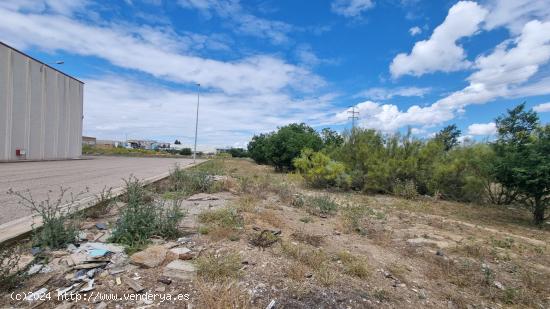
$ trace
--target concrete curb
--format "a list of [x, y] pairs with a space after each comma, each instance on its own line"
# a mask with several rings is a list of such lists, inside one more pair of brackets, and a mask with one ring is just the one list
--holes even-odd
[[[0, 244], [20, 238], [32, 232], [32, 228], [38, 228], [42, 226], [42, 219], [31, 215], [14, 220], [0, 225]], [[80, 211], [94, 206], [96, 201], [96, 196], [87, 197], [70, 204], [63, 205], [64, 208], [68, 208]], [[169, 176], [169, 171], [158, 175], [146, 178], [141, 180], [146, 186], [161, 180]], [[112, 192], [113, 197], [118, 197], [124, 193], [124, 187], [122, 186], [117, 188], [113, 188], [111, 192]], [[207, 160], [201, 162], [188, 164], [180, 168], [186, 169], [200, 164], [207, 161]]]

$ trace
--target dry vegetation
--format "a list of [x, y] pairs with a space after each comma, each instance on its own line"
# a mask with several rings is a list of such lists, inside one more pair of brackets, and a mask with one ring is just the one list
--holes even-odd
[[[498, 308], [548, 308], [550, 304], [550, 278], [549, 229], [529, 226], [530, 213], [519, 209], [477, 206], [418, 197], [412, 200], [381, 195], [372, 196], [356, 193], [331, 192], [306, 189], [299, 175], [275, 173], [269, 168], [241, 159], [230, 159], [197, 168], [201, 170], [214, 169], [216, 174], [224, 174], [225, 178], [212, 190], [198, 186], [192, 191], [209, 192], [217, 199], [199, 202], [185, 201], [181, 207], [186, 207], [185, 225], [194, 226], [187, 230], [192, 243], [196, 276], [192, 281], [174, 282], [169, 286], [170, 293], [190, 292], [193, 308], [264, 308], [274, 299], [277, 308]], [[148, 289], [155, 290], [161, 270], [153, 268], [140, 271], [142, 282]], [[161, 183], [153, 190], [162, 196], [166, 191], [175, 192], [171, 183]], [[184, 196], [188, 196], [187, 183], [197, 184], [194, 178], [181, 178]], [[97, 288], [118, 291], [123, 286], [104, 285]], [[179, 308], [181, 304], [165, 305], [169, 308]], [[12, 258], [6, 255], [6, 264]]]
[[[252, 307], [263, 307], [273, 298], [282, 307], [407, 307], [411, 308], [426, 307], [441, 308], [527, 307], [544, 308], [550, 305], [550, 260], [548, 253], [548, 229], [538, 229], [529, 224], [530, 214], [526, 211], [504, 207], [488, 207], [442, 201], [426, 198], [404, 199], [386, 196], [370, 196], [352, 193], [326, 192], [306, 189], [298, 175], [274, 173], [264, 166], [259, 166], [245, 160], [227, 160], [225, 164], [226, 172], [239, 181], [239, 197], [229, 207], [243, 219], [242, 226], [235, 224], [243, 233], [250, 235], [237, 241], [204, 235], [204, 242], [216, 249], [229, 249], [243, 253], [241, 259], [247, 263], [235, 281], [257, 292], [258, 285], [269, 291], [262, 293], [254, 293], [250, 299]], [[280, 240], [267, 248], [255, 248], [250, 240], [264, 230], [281, 230]], [[236, 294], [230, 303], [236, 303], [243, 296]], [[211, 217], [213, 213], [209, 211], [200, 216]]]

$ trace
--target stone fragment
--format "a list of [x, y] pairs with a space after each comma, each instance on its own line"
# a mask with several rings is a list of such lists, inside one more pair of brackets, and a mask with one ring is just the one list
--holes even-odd
[[196, 268], [192, 263], [188, 261], [178, 260], [174, 260], [165, 266], [163, 275], [171, 278], [185, 280], [189, 280], [193, 279], [196, 273]]
[[151, 268], [156, 267], [163, 263], [166, 257], [167, 251], [163, 246], [151, 246], [144, 250], [133, 254], [130, 258], [132, 264], [140, 266], [146, 268]]
[[136, 280], [129, 278], [125, 278], [125, 283], [132, 289], [137, 293], [140, 293], [145, 290], [145, 288], [139, 284]]

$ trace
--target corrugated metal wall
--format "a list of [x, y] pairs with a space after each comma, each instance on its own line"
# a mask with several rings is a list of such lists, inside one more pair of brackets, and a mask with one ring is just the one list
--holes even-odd
[[[83, 101], [83, 84], [77, 80], [59, 72], [0, 43], [0, 161], [40, 160], [75, 158], [81, 156]], [[21, 150], [27, 154], [23, 156], [16, 156], [16, 149]]]

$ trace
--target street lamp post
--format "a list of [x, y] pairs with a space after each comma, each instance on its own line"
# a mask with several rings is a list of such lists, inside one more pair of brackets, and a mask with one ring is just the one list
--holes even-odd
[[196, 118], [195, 135], [194, 146], [193, 159], [193, 163], [196, 163], [197, 143], [198, 123], [199, 110], [200, 96], [200, 85], [201, 84], [197, 83], [197, 99]]

